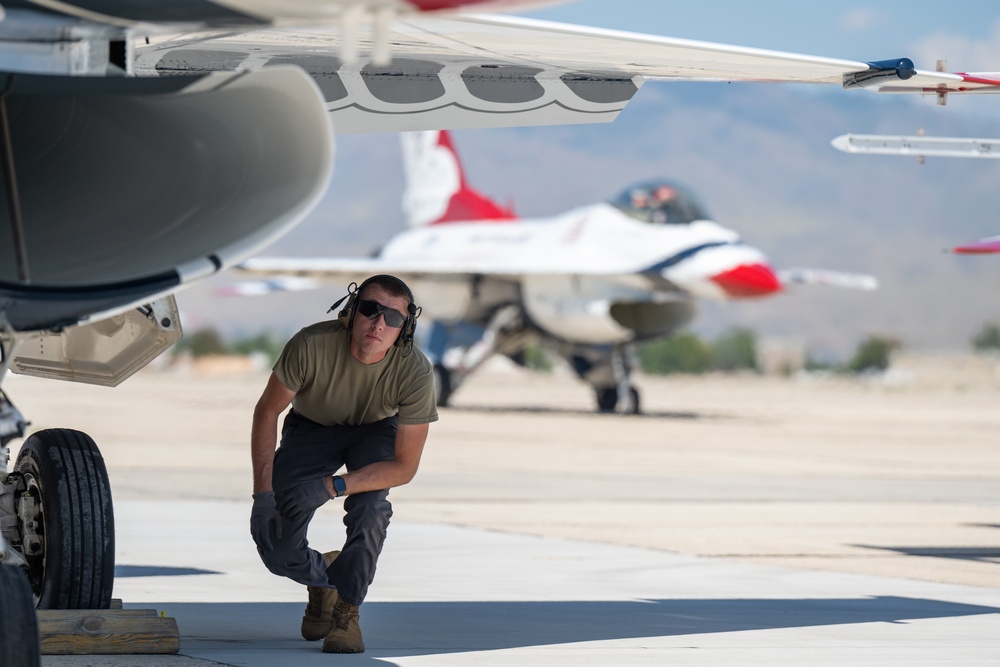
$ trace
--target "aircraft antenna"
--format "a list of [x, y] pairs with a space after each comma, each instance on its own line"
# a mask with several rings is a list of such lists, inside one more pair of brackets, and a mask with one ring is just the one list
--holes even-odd
[[[936, 95], [937, 99], [937, 104], [943, 106], [947, 104], [947, 91], [938, 91]], [[936, 71], [941, 72], [947, 72], [947, 61], [943, 59], [936, 60]]]

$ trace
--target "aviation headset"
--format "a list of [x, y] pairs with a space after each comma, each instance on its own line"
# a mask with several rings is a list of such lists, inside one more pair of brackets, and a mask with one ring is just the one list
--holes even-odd
[[[359, 296], [365, 288], [372, 284], [376, 284], [391, 292], [404, 292], [408, 299], [407, 313], [393, 346], [403, 347], [402, 356], [408, 356], [412, 348], [417, 319], [423, 310], [415, 305], [413, 294], [407, 285], [400, 279], [394, 276], [386, 274], [378, 274], [365, 280], [359, 285], [355, 282], [350, 283], [347, 294], [332, 305], [327, 312], [333, 311], [347, 298], [347, 303], [337, 316], [341, 318], [348, 316], [348, 331], [352, 328], [359, 302]], [[396, 287], [391, 290], [390, 285]]]

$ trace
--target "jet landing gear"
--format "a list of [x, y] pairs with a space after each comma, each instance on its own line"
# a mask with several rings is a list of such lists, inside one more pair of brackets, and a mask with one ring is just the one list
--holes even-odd
[[[31, 587], [35, 606], [42, 609], [106, 609], [110, 607], [113, 584], [115, 546], [113, 509], [109, 479], [104, 461], [94, 441], [85, 433], [68, 429], [48, 429], [32, 434], [22, 445], [12, 473], [6, 470], [9, 439], [2, 444], [3, 471], [0, 475], [0, 562], [19, 566], [26, 574]], [[2, 400], [12, 408], [4, 395]]]
[[[619, 401], [619, 390], [617, 387], [603, 388], [595, 388], [595, 394], [598, 411], [604, 413], [620, 412], [622, 414], [640, 414], [640, 400], [638, 390], [633, 386], [629, 386], [624, 401]], [[617, 407], [620, 402], [623, 402], [623, 409], [618, 411]]]
[[613, 389], [616, 399], [612, 409], [616, 412], [623, 414], [639, 414], [640, 410], [639, 393], [631, 381], [632, 370], [630, 348], [624, 345], [616, 345], [613, 350], [611, 358], [611, 365], [616, 384]]
[[437, 341], [431, 343], [431, 347], [438, 360], [434, 365], [435, 391], [436, 404], [441, 407], [446, 406], [453, 393], [465, 378], [494, 354], [512, 354], [523, 347], [525, 341], [531, 334], [525, 324], [521, 310], [512, 304], [497, 309], [491, 317], [478, 340], [466, 348], [459, 346], [449, 346], [449, 337], [444, 328], [435, 323], [431, 336], [432, 341], [438, 336]]
[[104, 461], [93, 440], [85, 433], [68, 429], [48, 429], [33, 434], [23, 444], [10, 479], [18, 518], [20, 545], [28, 566], [28, 577], [39, 609], [109, 609], [112, 596], [115, 548], [113, 511], [110, 486]]
[[632, 382], [631, 346], [620, 344], [612, 347], [594, 348], [576, 347], [568, 357], [571, 365], [581, 379], [589, 383], [594, 388], [597, 410], [602, 413], [639, 414], [641, 405], [639, 392]]
[[[27, 423], [1, 390], [0, 392], [0, 664], [15, 667], [39, 667], [41, 652], [34, 597], [26, 573], [27, 562], [20, 552], [10, 546], [8, 533], [17, 533], [17, 515], [7, 468], [9, 457], [8, 443], [13, 439], [22, 436]], [[0, 362], [0, 381], [7, 368]]]
[[[32, 434], [21, 447], [12, 472], [8, 470], [10, 441], [24, 436], [27, 423], [4, 392], [0, 391], [0, 664], [19, 667], [39, 665], [40, 647], [35, 609], [109, 609], [113, 584], [115, 543], [113, 510], [107, 469], [94, 441], [82, 432], [66, 429], [48, 429]], [[1, 341], [4, 360], [0, 365], [0, 382], [6, 374], [12, 347]]]

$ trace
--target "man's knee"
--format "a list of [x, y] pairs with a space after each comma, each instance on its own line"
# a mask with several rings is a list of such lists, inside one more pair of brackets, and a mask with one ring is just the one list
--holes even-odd
[[295, 552], [280, 544], [276, 544], [271, 550], [265, 551], [258, 546], [258, 553], [263, 563], [268, 570], [274, 574], [281, 576], [289, 576], [289, 573], [301, 568], [305, 563], [304, 554]]
[[372, 530], [384, 533], [389, 524], [392, 514], [392, 506], [388, 499], [388, 491], [383, 490], [353, 494], [345, 501], [345, 512], [344, 523], [349, 529]]
[[317, 579], [316, 567], [309, 548], [304, 545], [276, 539], [271, 550], [267, 551], [261, 549], [259, 545], [257, 551], [265, 567], [273, 574], [291, 579], [297, 582], [307, 585], [313, 585]]

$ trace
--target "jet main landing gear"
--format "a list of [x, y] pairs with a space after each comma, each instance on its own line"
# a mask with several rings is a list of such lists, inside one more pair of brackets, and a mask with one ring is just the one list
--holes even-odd
[[11, 476], [22, 551], [28, 565], [28, 575], [39, 609], [106, 609], [110, 607], [113, 584], [115, 547], [112, 499], [106, 467], [94, 441], [85, 433], [68, 429], [50, 429], [35, 433], [26, 440], [21, 449]]
[[[113, 507], [106, 465], [93, 440], [83, 432], [67, 429], [46, 429], [33, 434], [23, 443], [12, 471], [8, 470], [10, 441], [23, 436], [27, 423], [5, 394], [0, 390], [0, 666], [33, 667], [39, 664], [40, 647], [36, 609], [108, 609], [111, 603], [115, 548]], [[7, 369], [0, 366], [0, 381]]]
[[640, 413], [641, 408], [639, 391], [632, 382], [632, 350], [630, 344], [618, 344], [607, 348], [602, 352], [577, 349], [575, 354], [569, 358], [572, 366], [580, 378], [590, 383], [594, 389], [597, 409], [600, 413], [612, 413], [632, 415]]
[[[595, 388], [595, 394], [598, 411], [603, 413], [640, 414], [640, 402], [638, 390], [634, 386], [630, 385], [626, 388], [627, 394], [624, 401], [619, 399], [619, 387], [599, 388]], [[618, 410], [618, 406], [622, 406], [622, 409]]]

